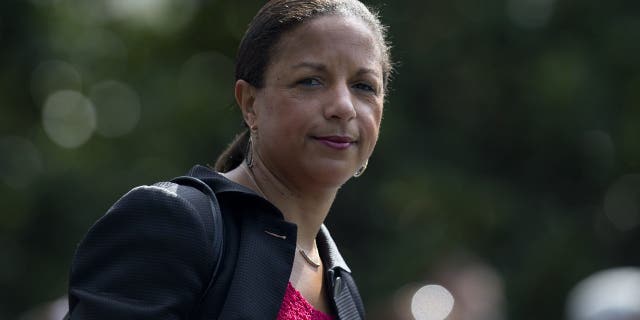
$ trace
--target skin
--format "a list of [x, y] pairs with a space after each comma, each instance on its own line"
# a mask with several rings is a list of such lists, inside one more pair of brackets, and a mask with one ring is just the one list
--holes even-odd
[[[257, 88], [243, 80], [238, 80], [235, 87], [235, 96], [244, 118], [252, 133], [253, 166], [250, 170], [245, 163], [225, 174], [228, 178], [255, 190], [281, 210], [286, 220], [298, 225], [297, 244], [316, 261], [320, 261], [315, 242], [315, 238], [331, 206], [338, 190], [369, 158], [377, 142], [383, 109], [384, 93], [380, 51], [370, 28], [357, 17], [327, 16], [313, 19], [284, 34], [275, 48], [273, 56], [265, 74], [264, 88]], [[315, 308], [325, 312], [329, 310], [323, 284], [323, 267], [313, 268], [296, 253], [290, 281]]]

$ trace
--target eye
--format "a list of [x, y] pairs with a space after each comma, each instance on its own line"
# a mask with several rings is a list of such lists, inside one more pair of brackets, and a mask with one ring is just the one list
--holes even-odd
[[305, 86], [316, 86], [321, 85], [321, 83], [318, 79], [312, 78], [305, 78], [301, 80], [296, 83]]
[[372, 86], [366, 83], [357, 83], [352, 86], [356, 89], [361, 90], [373, 93], [376, 93], [376, 89]]

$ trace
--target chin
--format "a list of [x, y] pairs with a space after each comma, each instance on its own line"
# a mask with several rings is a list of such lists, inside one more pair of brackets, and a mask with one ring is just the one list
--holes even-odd
[[313, 170], [309, 172], [310, 180], [315, 182], [319, 186], [323, 187], [327, 187], [338, 188], [348, 181], [354, 174], [349, 170], [344, 168], [344, 166], [339, 167], [331, 166], [326, 166], [322, 168], [317, 167]]

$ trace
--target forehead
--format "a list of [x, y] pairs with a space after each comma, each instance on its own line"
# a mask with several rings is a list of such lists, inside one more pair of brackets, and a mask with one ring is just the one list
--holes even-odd
[[274, 48], [271, 59], [270, 65], [293, 64], [302, 60], [329, 60], [326, 62], [334, 62], [344, 60], [351, 60], [369, 68], [381, 69], [381, 50], [378, 46], [375, 36], [367, 24], [359, 18], [355, 17], [335, 16], [323, 16], [308, 21], [284, 34]]

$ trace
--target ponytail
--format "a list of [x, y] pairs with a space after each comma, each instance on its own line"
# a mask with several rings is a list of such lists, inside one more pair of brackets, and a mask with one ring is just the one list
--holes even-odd
[[214, 169], [217, 171], [222, 173], [227, 172], [235, 168], [239, 165], [244, 161], [246, 154], [247, 150], [247, 146], [250, 134], [248, 129], [244, 129], [242, 132], [237, 135], [225, 150], [221, 154], [216, 161]]

